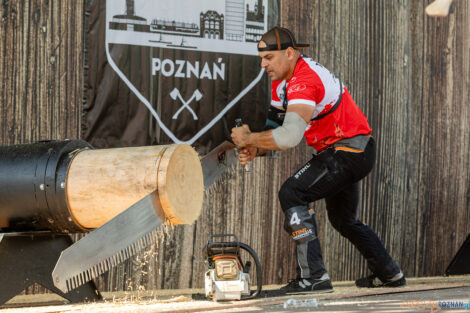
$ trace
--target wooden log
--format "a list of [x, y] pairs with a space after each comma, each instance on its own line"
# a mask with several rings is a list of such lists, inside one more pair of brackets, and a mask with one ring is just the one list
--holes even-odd
[[202, 167], [197, 153], [190, 145], [170, 145], [90, 150], [84, 150], [76, 154], [70, 165], [66, 181], [66, 191], [68, 207], [76, 223], [84, 228], [91, 229], [99, 227], [153, 191], [158, 190], [163, 217], [167, 224], [191, 224], [198, 218], [202, 207], [204, 193]]
[[427, 6], [425, 10], [426, 14], [430, 16], [437, 17], [444, 17], [448, 15], [449, 11], [451, 5], [453, 0], [435, 0], [435, 1]]

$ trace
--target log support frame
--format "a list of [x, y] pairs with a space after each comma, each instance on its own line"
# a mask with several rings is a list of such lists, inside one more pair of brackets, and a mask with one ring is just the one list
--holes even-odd
[[37, 283], [69, 301], [73, 303], [101, 300], [102, 296], [96, 287], [93, 281], [79, 287], [67, 293], [62, 292], [54, 286], [51, 273], [62, 251], [74, 243], [69, 235], [53, 234], [49, 232], [39, 233], [13, 233], [0, 235], [0, 305], [2, 305], [34, 283]]

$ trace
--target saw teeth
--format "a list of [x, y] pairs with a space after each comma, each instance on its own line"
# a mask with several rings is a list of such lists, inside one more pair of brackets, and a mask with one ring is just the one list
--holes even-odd
[[65, 280], [66, 284], [66, 293], [67, 293], [76, 288], [83, 285], [119, 264], [123, 262], [144, 249], [155, 241], [157, 237], [157, 228], [142, 237], [133, 243], [106, 259], [96, 264], [83, 272], [76, 275]]

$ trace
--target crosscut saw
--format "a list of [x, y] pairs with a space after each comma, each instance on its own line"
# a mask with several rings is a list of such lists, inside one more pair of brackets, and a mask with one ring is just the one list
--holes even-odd
[[[157, 189], [134, 204], [100, 227], [94, 230], [62, 252], [52, 274], [52, 278], [55, 286], [65, 293], [78, 287], [93, 279], [134, 255], [155, 242], [157, 228], [164, 224], [164, 220]], [[225, 141], [210, 152], [201, 159], [204, 179], [204, 185], [206, 189], [215, 182], [220, 175], [237, 162], [237, 154], [232, 143]]]
[[228, 141], [225, 141], [218, 146], [207, 154], [201, 159], [201, 163], [203, 172], [204, 180], [204, 185], [205, 189], [211, 186], [217, 179], [217, 178], [229, 168], [237, 163], [238, 157], [236, 148], [237, 148], [234, 144]]
[[53, 282], [56, 287], [65, 293], [82, 285], [107, 271], [142, 250], [149, 245], [155, 242], [156, 228], [163, 224], [163, 218], [156, 214], [159, 204], [157, 191], [154, 191], [100, 227], [91, 232], [62, 252], [52, 273]]

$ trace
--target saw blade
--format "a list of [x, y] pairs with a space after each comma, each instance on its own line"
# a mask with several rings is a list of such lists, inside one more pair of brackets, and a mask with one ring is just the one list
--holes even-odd
[[201, 163], [203, 171], [204, 181], [204, 186], [206, 189], [212, 185], [222, 173], [226, 171], [229, 167], [237, 163], [238, 156], [235, 150], [236, 146], [228, 141], [224, 141], [224, 142], [211, 151], [207, 154], [201, 159]]
[[140, 200], [105, 224], [91, 232], [62, 252], [52, 273], [53, 282], [56, 287], [65, 293], [82, 285], [132, 256], [142, 250], [147, 246], [155, 242], [156, 228], [164, 222], [156, 213], [159, 203], [158, 192], [154, 191]]

